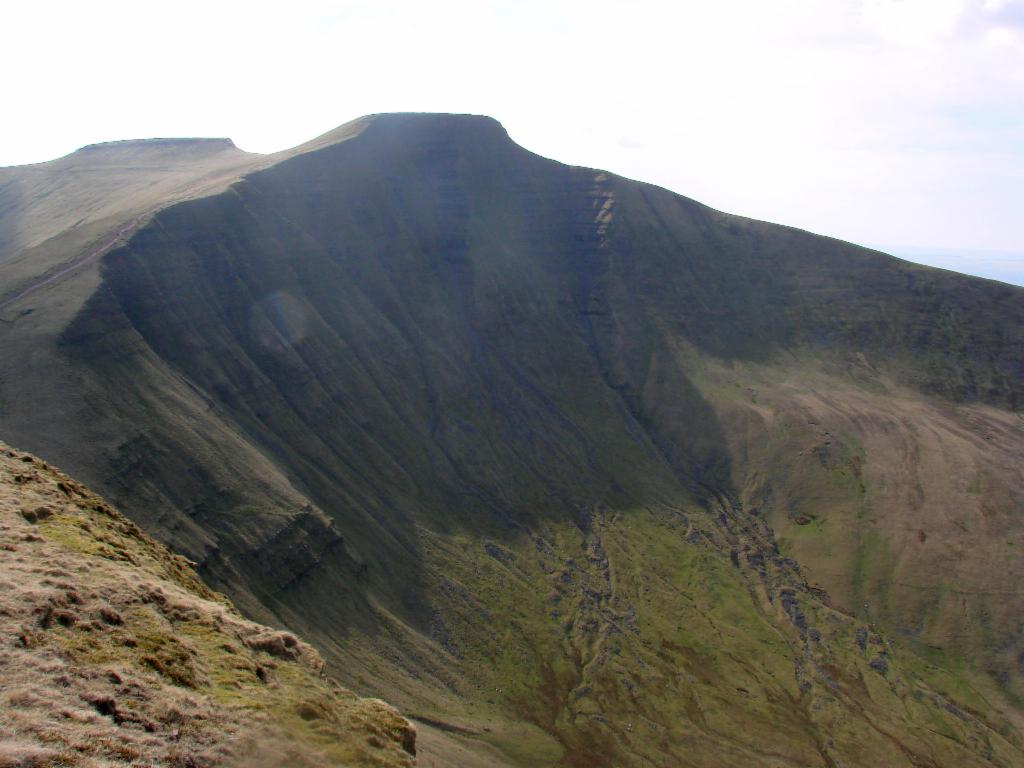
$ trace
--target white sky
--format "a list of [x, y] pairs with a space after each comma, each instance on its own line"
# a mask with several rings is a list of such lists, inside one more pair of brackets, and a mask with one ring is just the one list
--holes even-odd
[[657, 183], [721, 209], [896, 250], [907, 247], [1024, 252], [1024, 0], [763, 0], [646, 1], [350, 0], [115, 2], [36, 2], [6, 2], [0, 12], [4, 118], [0, 122], [0, 166], [51, 159], [90, 142], [123, 138], [184, 135], [231, 136], [242, 149], [265, 152], [292, 146], [364, 113], [408, 110], [486, 113], [500, 119], [517, 142], [544, 155]]

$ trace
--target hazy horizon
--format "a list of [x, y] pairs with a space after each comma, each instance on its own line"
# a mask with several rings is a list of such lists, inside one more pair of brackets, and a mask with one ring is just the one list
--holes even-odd
[[902, 259], [916, 263], [954, 271], [974, 276], [981, 277], [1024, 287], [1024, 251], [1017, 252], [1007, 251], [978, 251], [921, 247], [888, 247], [884, 245], [869, 246]]

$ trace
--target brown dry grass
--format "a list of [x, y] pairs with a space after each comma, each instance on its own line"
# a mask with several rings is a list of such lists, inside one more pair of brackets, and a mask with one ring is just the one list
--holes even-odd
[[386, 703], [358, 698], [324, 678], [323, 662], [315, 650], [294, 636], [243, 619], [224, 598], [205, 587], [182, 559], [146, 537], [138, 528], [83, 487], [36, 458], [0, 446], [0, 756], [0, 766], [80, 766], [84, 768], [123, 766], [291, 765], [300, 766], [354, 765], [405, 766], [413, 764], [415, 730]]

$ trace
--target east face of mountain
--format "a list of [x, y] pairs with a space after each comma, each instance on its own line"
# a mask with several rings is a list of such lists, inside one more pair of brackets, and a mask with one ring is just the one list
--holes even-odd
[[283, 621], [317, 642], [357, 690], [379, 692], [436, 727], [440, 752], [461, 738], [493, 764], [691, 764], [1000, 765], [1020, 760], [1020, 579], [1023, 424], [1017, 412], [1024, 375], [1024, 295], [1020, 289], [912, 265], [826, 238], [719, 213], [662, 189], [537, 157], [512, 143], [498, 124], [485, 118], [409, 115], [369, 118], [274, 161], [262, 160], [223, 190], [160, 209], [91, 267], [14, 303], [0, 332], [7, 370], [0, 427], [9, 439], [56, 458], [138, 512], [139, 522], [198, 562], [206, 581], [229, 592], [251, 616]]

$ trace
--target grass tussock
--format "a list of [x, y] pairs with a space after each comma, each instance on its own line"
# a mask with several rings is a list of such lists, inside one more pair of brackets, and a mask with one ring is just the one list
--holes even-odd
[[416, 734], [411, 725], [386, 703], [360, 699], [327, 679], [319, 653], [293, 635], [244, 620], [224, 597], [204, 586], [184, 559], [170, 553], [84, 487], [35, 458], [0, 446], [0, 630], [10, 641], [0, 648], [0, 766], [196, 766], [289, 765], [314, 767], [335, 765], [412, 766]]

